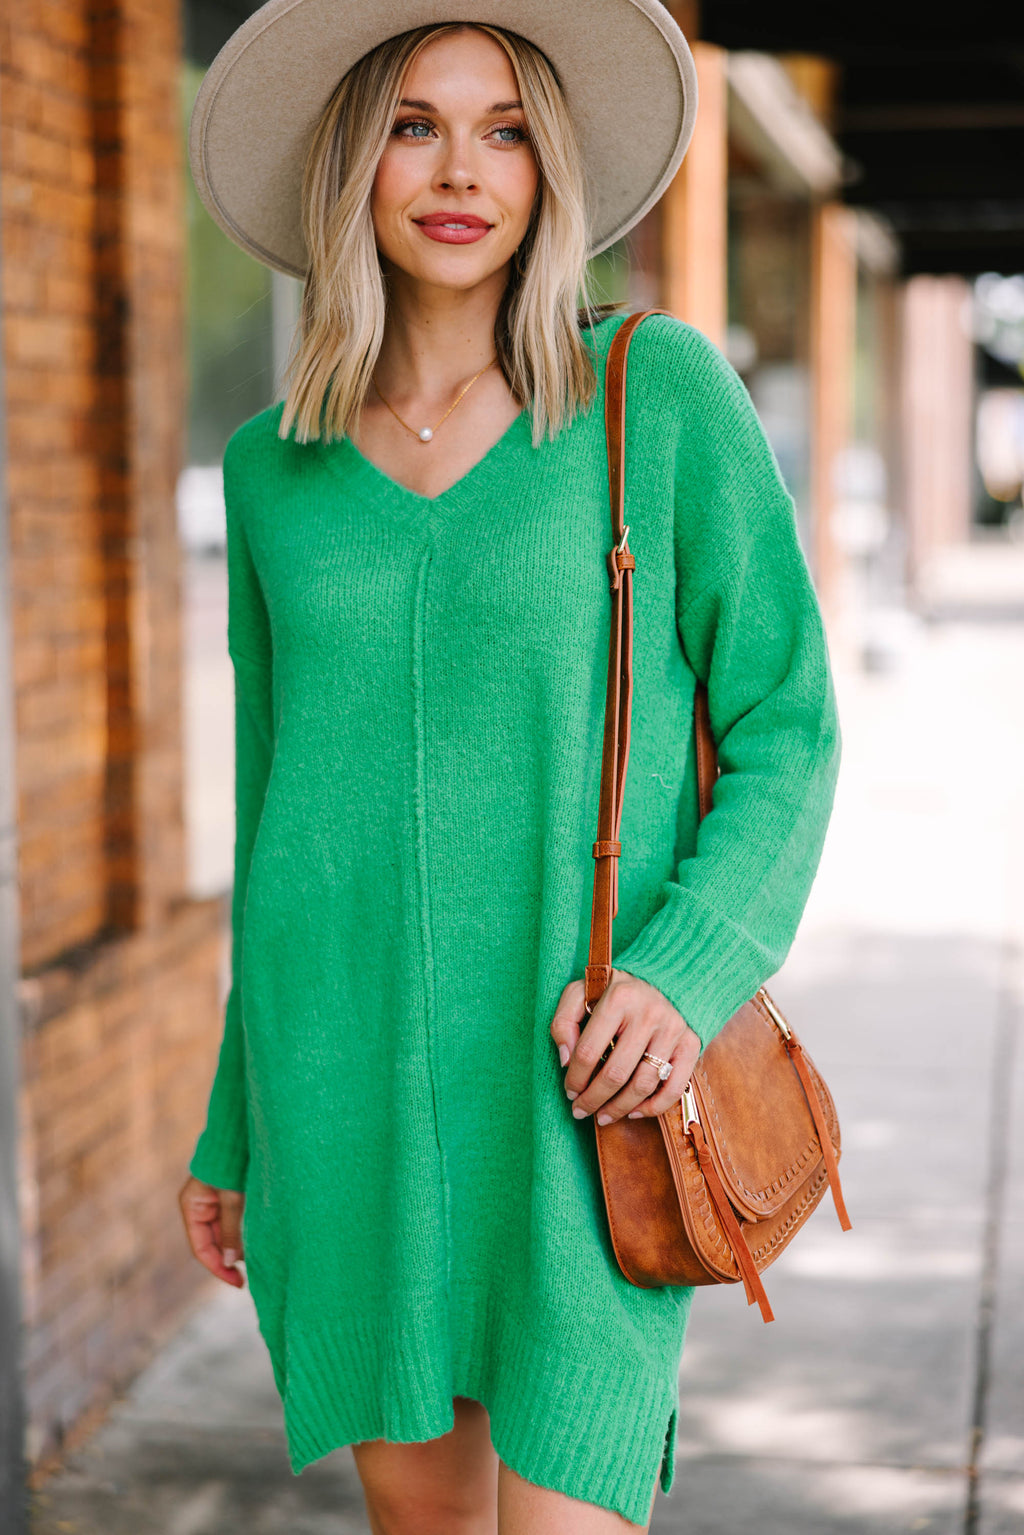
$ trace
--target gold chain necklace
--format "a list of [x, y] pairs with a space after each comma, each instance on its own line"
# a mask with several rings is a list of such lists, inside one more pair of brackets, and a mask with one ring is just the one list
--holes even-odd
[[497, 355], [476, 374], [470, 380], [460, 393], [456, 399], [433, 428], [426, 426], [418, 430], [412, 427], [402, 419], [381, 393], [374, 378], [373, 382], [375, 390], [381, 400], [398, 421], [424, 444], [429, 443], [440, 426], [444, 422], [471, 387], [481, 375], [497, 361]]

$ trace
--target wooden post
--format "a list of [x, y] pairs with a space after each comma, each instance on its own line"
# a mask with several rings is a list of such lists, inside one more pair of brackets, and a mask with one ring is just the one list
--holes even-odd
[[100, 395], [96, 412], [104, 554], [107, 749], [105, 796], [108, 925], [119, 932], [160, 925], [185, 884], [183, 792], [179, 555], [174, 492], [182, 458], [185, 375], [182, 275], [185, 257], [180, 102], [176, 83], [181, 44], [177, 11], [158, 0], [108, 0], [90, 7], [96, 149], [98, 158], [96, 233]]
[[[690, 39], [698, 74], [699, 105], [694, 135], [682, 165], [661, 200], [661, 240], [662, 306], [702, 331], [718, 346], [724, 345], [727, 316], [727, 102], [726, 51], [714, 45]], [[686, 17], [678, 16], [685, 29]]]
[[849, 444], [852, 424], [856, 302], [856, 258], [852, 212], [840, 203], [825, 200], [813, 206], [811, 220], [811, 289], [810, 342], [811, 384], [811, 566], [822, 607], [834, 621], [838, 616], [842, 557], [832, 521], [837, 498], [835, 478], [838, 454]]
[[904, 285], [902, 306], [902, 411], [905, 510], [907, 522], [906, 577], [910, 589], [917, 594], [930, 556], [942, 546], [968, 540], [972, 521], [971, 469], [973, 458], [973, 343], [962, 316], [970, 297], [970, 286], [963, 277], [918, 275]]

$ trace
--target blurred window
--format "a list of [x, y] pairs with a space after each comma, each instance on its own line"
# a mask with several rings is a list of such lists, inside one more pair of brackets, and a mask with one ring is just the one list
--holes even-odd
[[730, 170], [728, 218], [728, 324], [725, 351], [747, 386], [795, 502], [799, 536], [805, 552], [810, 551], [810, 454], [811, 448], [809, 344], [810, 212], [808, 203], [780, 192], [763, 179], [759, 168], [733, 149]]

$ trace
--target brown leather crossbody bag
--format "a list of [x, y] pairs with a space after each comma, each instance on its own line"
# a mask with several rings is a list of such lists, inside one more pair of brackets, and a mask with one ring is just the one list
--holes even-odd
[[[594, 1125], [612, 1246], [624, 1276], [639, 1287], [743, 1282], [749, 1305], [756, 1301], [766, 1322], [774, 1318], [759, 1274], [785, 1249], [830, 1187], [842, 1229], [850, 1228], [839, 1179], [840, 1131], [832, 1095], [795, 1033], [762, 985], [702, 1051], [683, 1099], [659, 1116]], [[590, 946], [585, 982], [588, 1015], [612, 979], [612, 922], [616, 913], [620, 823], [629, 746], [632, 670], [634, 556], [629, 549], [624, 521], [625, 390], [628, 349], [635, 328], [648, 315], [670, 312], [654, 308], [628, 317], [616, 332], [607, 359], [605, 408], [613, 546], [607, 557], [612, 598], [609, 664]], [[719, 772], [705, 685], [698, 680], [695, 692], [695, 735], [700, 817], [712, 808], [712, 788]]]

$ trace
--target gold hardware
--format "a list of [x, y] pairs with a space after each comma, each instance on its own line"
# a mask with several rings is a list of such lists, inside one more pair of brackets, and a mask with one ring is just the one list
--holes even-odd
[[692, 1091], [692, 1083], [688, 1083], [682, 1096], [683, 1110], [683, 1127], [685, 1131], [692, 1122], [701, 1123], [694, 1095]]
[[786, 1021], [768, 995], [763, 985], [758, 990], [757, 994], [760, 998], [779, 1028], [785, 1040], [791, 1039], [791, 1032]]
[[626, 524], [622, 537], [615, 550], [616, 553], [621, 553], [623, 549], [629, 530], [629, 525]]

